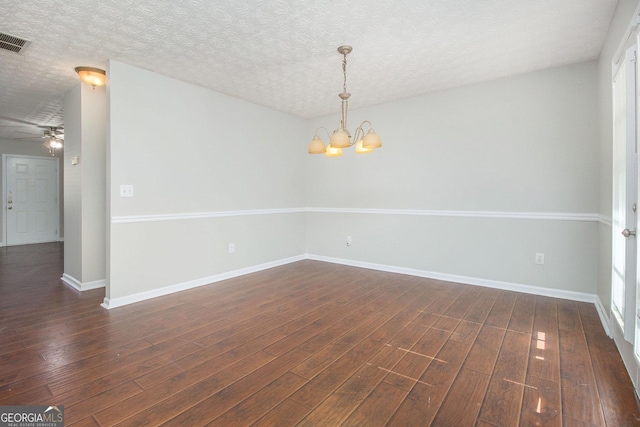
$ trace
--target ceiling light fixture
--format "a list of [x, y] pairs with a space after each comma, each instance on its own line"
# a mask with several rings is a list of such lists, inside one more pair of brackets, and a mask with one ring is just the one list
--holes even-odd
[[57, 137], [52, 136], [47, 139], [43, 145], [47, 148], [48, 148], [50, 154], [53, 156], [55, 155], [55, 150], [63, 147], [62, 141], [63, 140]]
[[102, 69], [91, 67], [80, 66], [75, 68], [75, 70], [78, 74], [83, 82], [89, 84], [95, 89], [96, 86], [102, 86], [106, 84], [106, 72]]
[[[342, 155], [342, 149], [356, 144], [356, 154], [364, 154], [372, 152], [374, 149], [382, 146], [381, 141], [377, 133], [374, 131], [370, 122], [366, 120], [361, 123], [355, 131], [353, 141], [351, 135], [347, 129], [347, 120], [348, 100], [351, 94], [346, 91], [346, 76], [347, 56], [352, 50], [351, 46], [344, 45], [337, 48], [339, 53], [343, 55], [343, 72], [344, 80], [342, 93], [338, 95], [342, 100], [342, 115], [339, 127], [330, 136], [328, 130], [324, 127], [319, 127], [316, 131], [314, 136], [308, 147], [309, 154], [324, 154], [328, 157], [337, 157]], [[330, 141], [329, 145], [325, 145], [324, 141], [319, 137], [318, 131], [324, 128]], [[363, 127], [366, 123], [369, 128], [368, 132], [365, 134]]]
[[45, 138], [45, 142], [43, 144], [49, 151], [49, 152], [53, 157], [55, 154], [55, 150], [63, 148], [64, 137], [64, 133], [62, 128], [54, 127], [50, 127], [44, 131], [42, 138]]

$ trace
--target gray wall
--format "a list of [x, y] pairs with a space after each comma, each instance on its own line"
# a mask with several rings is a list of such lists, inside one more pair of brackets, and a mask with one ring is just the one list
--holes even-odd
[[[106, 275], [106, 116], [106, 91], [104, 87], [92, 88], [88, 85], [79, 83], [65, 94], [64, 106], [65, 110], [65, 140], [66, 149], [64, 157], [65, 181], [65, 222], [67, 226], [67, 238], [65, 242], [64, 271], [64, 279], [81, 288], [86, 287], [104, 286]], [[79, 159], [77, 164], [72, 164], [73, 156]]]
[[[338, 160], [306, 155], [306, 145], [317, 126], [335, 127], [338, 115], [306, 121], [114, 61], [109, 62], [108, 233], [107, 301], [139, 294], [150, 296], [158, 289], [185, 284], [248, 267], [307, 254], [347, 262], [364, 262], [462, 278], [527, 285], [593, 296], [597, 290], [600, 221], [597, 62], [570, 65], [421, 96], [350, 112], [350, 128], [369, 118], [384, 141], [381, 151], [358, 157], [350, 149]], [[134, 198], [119, 197], [122, 184], [134, 185]], [[537, 252], [545, 254], [545, 266], [533, 264]], [[236, 253], [228, 253], [228, 243], [236, 243]], [[345, 246], [346, 235], [353, 237], [354, 245]]]
[[65, 159], [63, 168], [65, 172], [64, 182], [65, 192], [64, 196], [65, 206], [64, 217], [67, 228], [64, 252], [64, 274], [81, 281], [82, 275], [82, 175], [80, 166], [72, 166], [70, 158], [81, 155], [81, 85], [76, 85], [65, 94], [64, 102], [65, 120]]
[[[597, 263], [598, 157], [596, 85], [596, 62], [588, 62], [482, 83], [385, 104], [353, 112], [350, 119], [352, 128], [365, 118], [372, 121], [383, 142], [383, 148], [371, 154], [357, 156], [351, 151], [336, 160], [313, 155], [307, 158], [307, 207], [320, 208], [309, 216], [307, 251], [312, 254], [400, 267], [447, 275], [454, 279], [466, 277], [592, 294], [596, 292]], [[314, 126], [335, 126], [339, 119], [335, 116], [312, 121]], [[535, 265], [534, 261], [537, 252], [545, 254], [545, 265]], [[348, 234], [355, 242], [349, 248], [344, 243]]]
[[[306, 154], [299, 141], [306, 139], [304, 121], [272, 110], [114, 61], [109, 61], [109, 122], [108, 171], [109, 238], [107, 303], [138, 294], [151, 295], [155, 290], [172, 286], [187, 286], [196, 280], [304, 254], [304, 212], [298, 210], [304, 203], [303, 167]], [[134, 186], [134, 198], [121, 198], [118, 191], [123, 184]], [[235, 243], [235, 252], [228, 253], [229, 243]]]

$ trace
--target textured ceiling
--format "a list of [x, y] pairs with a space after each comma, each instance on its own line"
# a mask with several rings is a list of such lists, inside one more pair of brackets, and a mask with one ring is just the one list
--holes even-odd
[[617, 0], [312, 0], [308, 1], [286, 0], [0, 0], [0, 31], [32, 41], [22, 55], [0, 49], [0, 138], [20, 138], [7, 124], [29, 123], [54, 126], [63, 124], [62, 98], [65, 92], [79, 81], [73, 67], [81, 65], [104, 68], [108, 59], [121, 61], [305, 118], [339, 112], [342, 83], [341, 57], [335, 49], [345, 43], [355, 48], [348, 58], [348, 85], [351, 109], [413, 96], [433, 91], [555, 66], [594, 59], [599, 55]]

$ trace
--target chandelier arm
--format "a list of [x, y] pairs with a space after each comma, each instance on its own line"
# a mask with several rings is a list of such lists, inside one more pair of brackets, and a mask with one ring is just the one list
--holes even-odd
[[365, 120], [356, 128], [351, 144], [350, 142], [350, 146], [351, 146], [357, 143], [360, 139], [364, 138], [365, 134], [365, 132], [363, 127], [366, 123], [367, 124], [369, 125], [369, 129], [373, 129], [371, 122], [367, 120]]
[[354, 135], [350, 143], [350, 146], [352, 146], [356, 144], [360, 139], [364, 137], [364, 131], [361, 124], [356, 130], [355, 129]]
[[330, 140], [331, 136], [329, 131], [326, 127], [322, 126], [319, 126], [315, 131], [315, 135], [318, 135], [318, 131], [321, 129], [324, 129], [326, 133], [329, 140]]

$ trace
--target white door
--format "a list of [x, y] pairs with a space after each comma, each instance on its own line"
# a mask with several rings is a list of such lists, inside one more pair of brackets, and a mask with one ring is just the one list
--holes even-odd
[[5, 245], [17, 245], [58, 241], [59, 213], [58, 188], [58, 159], [54, 158], [4, 155], [5, 186], [4, 190], [5, 200]]
[[637, 222], [636, 215], [638, 195], [638, 162], [636, 136], [636, 48], [634, 46], [628, 49], [614, 76], [613, 83], [613, 123], [614, 127], [613, 138], [613, 216], [612, 220], [613, 232], [612, 250], [613, 254], [612, 295], [612, 316], [621, 326], [625, 340], [633, 344], [635, 337], [635, 307], [637, 259], [637, 240], [635, 235]]

